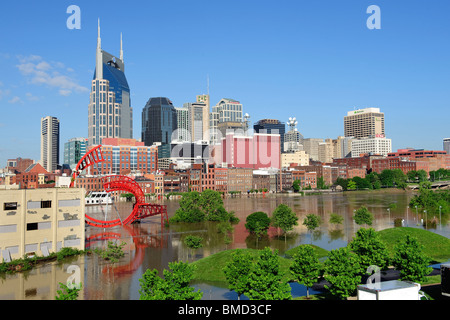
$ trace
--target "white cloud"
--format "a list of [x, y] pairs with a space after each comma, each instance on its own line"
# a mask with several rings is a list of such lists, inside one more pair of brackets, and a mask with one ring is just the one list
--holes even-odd
[[7, 101], [12, 104], [23, 103], [23, 102], [20, 97], [16, 96], [14, 96], [11, 100]]
[[0, 89], [0, 100], [4, 97], [9, 95], [11, 92], [9, 89], [4, 90]]
[[63, 71], [67, 72], [63, 63], [59, 62], [46, 62], [41, 56], [31, 55], [26, 57], [18, 57], [20, 64], [17, 65], [18, 70], [26, 77], [27, 77], [30, 83], [38, 85], [46, 85], [53, 88], [57, 88], [62, 96], [67, 96], [74, 92], [80, 93], [89, 92], [89, 89], [80, 85], [68, 75], [62, 73]]
[[38, 101], [39, 99], [39, 97], [35, 96], [34, 95], [30, 93], [26, 93], [27, 99], [30, 101]]

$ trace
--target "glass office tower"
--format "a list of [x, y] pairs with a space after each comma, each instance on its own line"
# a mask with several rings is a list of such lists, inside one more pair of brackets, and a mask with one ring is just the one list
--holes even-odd
[[162, 97], [158, 97], [154, 98], [150, 98], [143, 109], [142, 114], [142, 131], [141, 140], [146, 146], [150, 146], [156, 143], [162, 143], [158, 148], [158, 158], [170, 158], [170, 147], [172, 139], [176, 141], [177, 137], [172, 137], [172, 133], [177, 129], [177, 113], [172, 103], [168, 98]]
[[124, 71], [123, 48], [121, 39], [120, 57], [116, 57], [109, 53], [101, 49], [100, 27], [99, 25], [98, 32], [96, 59], [96, 67], [92, 83], [88, 116], [88, 145], [97, 145], [102, 143], [102, 138], [122, 138], [129, 139], [133, 138], [133, 117], [130, 96], [130, 89]]

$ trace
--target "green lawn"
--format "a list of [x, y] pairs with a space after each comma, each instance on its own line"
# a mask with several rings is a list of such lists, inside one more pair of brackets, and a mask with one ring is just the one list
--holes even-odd
[[[382, 241], [384, 241], [392, 254], [394, 253], [394, 246], [405, 239], [407, 233], [418, 239], [424, 247], [424, 253], [433, 259], [433, 263], [444, 262], [450, 260], [450, 239], [426, 230], [414, 228], [401, 227], [382, 230], [378, 232]], [[222, 271], [227, 262], [231, 260], [231, 255], [236, 249], [231, 250], [226, 250], [191, 263], [197, 267], [194, 273], [194, 281], [218, 282], [222, 282], [226, 283], [225, 275]], [[285, 257], [280, 256], [281, 271], [285, 274], [287, 280], [292, 280], [290, 279], [289, 267], [292, 262], [292, 257], [298, 246], [285, 252]], [[322, 248], [312, 245], [315, 249], [319, 259], [323, 260], [328, 255], [328, 251]], [[259, 250], [253, 249], [241, 249], [256, 257], [258, 254]]]
[[418, 239], [419, 243], [423, 245], [423, 252], [431, 258], [433, 259], [433, 262], [444, 262], [450, 260], [450, 239], [427, 230], [407, 227], [400, 227], [396, 228], [392, 228], [383, 230], [378, 232], [382, 241], [384, 241], [393, 255], [395, 245], [404, 240], [408, 234]]
[[[230, 250], [227, 250], [217, 253], [194, 262], [192, 264], [196, 266], [196, 270], [194, 272], [194, 281], [220, 282], [226, 282], [226, 278], [223, 269], [228, 261], [231, 261], [231, 254], [238, 249], [234, 249]], [[286, 258], [279, 256], [281, 272], [288, 277], [289, 275], [289, 267], [292, 261]], [[249, 253], [256, 258], [261, 250], [251, 249], [240, 249]]]

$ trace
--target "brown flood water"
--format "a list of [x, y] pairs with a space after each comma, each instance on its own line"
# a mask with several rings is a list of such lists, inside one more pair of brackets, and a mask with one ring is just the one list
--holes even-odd
[[[60, 283], [66, 283], [69, 276], [66, 269], [71, 265], [79, 266], [83, 288], [79, 295], [79, 300], [139, 300], [140, 278], [147, 269], [158, 269], [162, 275], [162, 269], [167, 269], [170, 261], [193, 261], [227, 249], [242, 248], [261, 248], [269, 246], [283, 254], [286, 250], [304, 243], [312, 243], [327, 250], [346, 246], [359, 228], [352, 220], [353, 212], [362, 205], [366, 205], [375, 217], [372, 227], [377, 230], [393, 227], [395, 218], [403, 218], [405, 226], [423, 228], [417, 225], [421, 217], [406, 208], [409, 201], [413, 194], [400, 191], [337, 193], [305, 196], [272, 194], [224, 199], [225, 208], [230, 211], [234, 211], [240, 222], [234, 226], [231, 243], [226, 245], [222, 234], [218, 233], [216, 223], [182, 224], [172, 225], [161, 230], [160, 225], [160, 217], [147, 218], [140, 224], [109, 229], [102, 229], [86, 226], [86, 248], [105, 247], [108, 240], [116, 240], [125, 242], [125, 257], [115, 264], [104, 261], [95, 254], [76, 257], [62, 263], [50, 263], [36, 268], [28, 272], [0, 276], [0, 300], [54, 300]], [[299, 218], [299, 224], [287, 238], [277, 236], [277, 230], [271, 229], [269, 238], [256, 242], [255, 238], [249, 237], [244, 225], [246, 217], [255, 211], [263, 211], [270, 215], [281, 202], [292, 208]], [[131, 211], [132, 203], [121, 202], [112, 207], [88, 207], [86, 213], [97, 218], [107, 216], [107, 220], [115, 219], [119, 214], [122, 219], [127, 217]], [[237, 299], [234, 295], [221, 285], [199, 283], [194, 285], [205, 293], [203, 299]], [[320, 227], [311, 235], [302, 224], [304, 218], [309, 213], [317, 214], [323, 219]], [[183, 240], [189, 233], [203, 237], [203, 247], [192, 252], [184, 245]], [[341, 214], [344, 218], [343, 225], [336, 227], [328, 223], [331, 212]], [[178, 200], [161, 200], [168, 208], [169, 217], [173, 215], [178, 206]], [[444, 226], [429, 230], [449, 237], [450, 231], [446, 221]], [[303, 288], [293, 288], [293, 295], [303, 295]], [[396, 208], [388, 209], [392, 203], [396, 203]]]

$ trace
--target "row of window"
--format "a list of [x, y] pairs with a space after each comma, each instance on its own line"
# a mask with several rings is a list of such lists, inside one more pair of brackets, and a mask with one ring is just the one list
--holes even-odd
[[[27, 204], [27, 209], [52, 208], [52, 201], [50, 200], [43, 200], [41, 201], [28, 201]], [[68, 200], [59, 200], [58, 202], [58, 206], [61, 207], [69, 207], [80, 206], [82, 200], [78, 199], [70, 199]], [[4, 211], [8, 211], [17, 210], [19, 205], [17, 202], [7, 202], [3, 203], [3, 209]]]
[[[33, 223], [27, 223], [26, 226], [26, 231], [30, 231], [41, 230], [51, 229], [52, 225], [51, 222], [35, 222]], [[81, 226], [80, 225], [80, 220], [61, 220], [59, 221], [58, 222], [58, 228], [73, 227]], [[17, 225], [0, 225], [0, 234], [10, 233], [14, 233], [17, 232]]]

